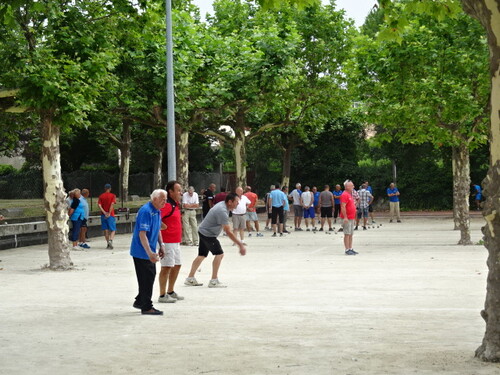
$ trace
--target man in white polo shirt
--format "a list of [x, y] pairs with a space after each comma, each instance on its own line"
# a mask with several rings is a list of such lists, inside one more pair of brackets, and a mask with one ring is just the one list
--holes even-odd
[[245, 245], [244, 238], [244, 232], [246, 228], [246, 218], [247, 206], [251, 204], [251, 202], [244, 194], [243, 196], [243, 191], [242, 187], [237, 187], [235, 191], [236, 195], [240, 198], [238, 205], [232, 211], [233, 233], [236, 238], [238, 237], [237, 234], [239, 231], [241, 242]]
[[182, 203], [183, 213], [182, 217], [183, 235], [183, 243], [189, 246], [198, 246], [198, 228], [196, 211], [199, 206], [199, 198], [193, 186], [189, 186], [188, 191], [183, 194], [182, 199]]

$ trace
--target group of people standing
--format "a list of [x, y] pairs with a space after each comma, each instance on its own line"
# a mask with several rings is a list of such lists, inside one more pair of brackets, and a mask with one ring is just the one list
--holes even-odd
[[[87, 242], [87, 234], [89, 215], [89, 207], [87, 199], [90, 193], [88, 189], [79, 189], [77, 188], [70, 191], [67, 198], [68, 212], [72, 226], [70, 239], [72, 243], [72, 249], [76, 250], [91, 249]], [[114, 206], [116, 203], [116, 195], [111, 192], [111, 184], [105, 184], [104, 191], [98, 198], [98, 205], [101, 212], [101, 229], [103, 230], [107, 245], [107, 249], [113, 249], [113, 242], [116, 230], [116, 222], [114, 210]]]
[[[195, 193], [191, 186], [183, 195], [181, 184], [176, 181], [169, 181], [165, 189], [156, 189], [151, 195], [151, 200], [140, 208], [137, 214], [130, 250], [130, 254], [133, 258], [138, 284], [138, 293], [133, 304], [134, 308], [140, 309], [143, 315], [163, 315], [162, 311], [154, 308], [151, 300], [156, 273], [156, 263], [160, 260], [161, 268], [159, 279], [160, 294], [158, 302], [163, 303], [174, 303], [185, 298], [175, 293], [175, 285], [181, 266], [181, 259], [180, 246], [183, 234], [183, 222], [190, 225], [192, 214], [187, 210], [196, 210]], [[190, 271], [184, 283], [188, 286], [202, 286], [194, 276], [201, 264], [211, 252], [214, 256], [211, 279], [208, 284], [208, 288], [226, 288], [218, 279], [218, 273], [224, 254], [222, 247], [217, 238], [223, 230], [238, 248], [241, 255], [246, 255], [245, 244], [234, 235], [239, 228], [232, 230], [229, 224], [229, 213], [237, 208], [244, 196], [236, 194], [242, 190], [235, 193], [227, 193], [222, 201], [215, 203], [213, 194], [207, 193], [213, 198], [205, 199], [211, 201], [195, 234], [188, 238], [198, 245], [198, 254], [192, 263]], [[216, 190], [213, 183], [209, 189], [212, 193]]]

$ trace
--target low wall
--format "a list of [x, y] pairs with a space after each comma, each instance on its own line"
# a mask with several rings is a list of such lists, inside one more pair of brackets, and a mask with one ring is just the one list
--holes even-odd
[[[44, 244], [48, 243], [47, 226], [45, 221], [34, 221], [30, 222], [0, 225], [0, 250], [8, 249], [26, 246]], [[132, 233], [136, 217], [136, 213], [128, 214], [116, 214], [116, 234]], [[103, 236], [101, 225], [100, 216], [90, 216], [88, 222], [88, 238]]]

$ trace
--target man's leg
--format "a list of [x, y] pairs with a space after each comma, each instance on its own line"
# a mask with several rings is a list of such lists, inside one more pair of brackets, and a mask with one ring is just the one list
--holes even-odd
[[397, 216], [397, 220], [400, 221], [401, 221], [400, 212], [400, 202], [398, 201], [399, 202], [395, 202], [395, 209]]
[[80, 228], [79, 243], [85, 243], [86, 241], [86, 239], [87, 227], [83, 226]]
[[190, 210], [185, 210], [183, 215], [182, 216], [182, 242], [185, 244], [191, 244], [192, 242], [191, 237], [192, 239], [192, 235], [191, 231], [192, 231], [190, 224]]
[[212, 275], [211, 279], [213, 280], [218, 279], [218, 273], [224, 254], [220, 254], [215, 256], [212, 265]]
[[161, 270], [159, 276], [160, 296], [164, 296], [166, 293], [166, 285], [172, 270], [172, 267], [163, 267], [162, 265]]
[[395, 204], [397, 202], [389, 202], [390, 206], [390, 222], [392, 222], [394, 218]]
[[168, 279], [168, 287], [167, 291], [168, 293], [172, 293], [174, 290], [175, 284], [178, 277], [178, 275], [180, 271], [181, 265], [175, 265], [175, 266], [171, 268]]
[[188, 276], [189, 278], [193, 278], [196, 272], [203, 261], [206, 257], [204, 256], [200, 256], [199, 254], [194, 260], [192, 264], [191, 270]]
[[155, 264], [147, 260], [133, 257], [138, 282], [139, 292], [136, 298], [136, 304], [140, 306], [142, 311], [148, 311], [152, 309], [153, 305], [151, 300], [153, 289], [154, 280], [156, 275], [156, 269]]
[[[256, 232], [260, 232], [260, 229], [259, 222], [257, 219], [255, 222], [254, 220], [254, 224], [255, 226]], [[250, 221], [247, 221], [248, 224]]]
[[192, 210], [194, 211], [190, 211], [189, 217], [189, 221], [191, 229], [191, 234], [190, 239], [192, 239], [194, 245], [196, 246], [199, 244], [198, 227], [196, 211]]
[[332, 230], [332, 221], [331, 217], [327, 217], [327, 222], [330, 230], [331, 228]]
[[109, 240], [109, 230], [104, 230], [104, 236], [107, 243]]
[[308, 218], [304, 218], [306, 229], [309, 229], [309, 219]]
[[242, 229], [240, 228], [239, 230], [241, 241], [244, 241], [244, 229]]
[[350, 249], [351, 242], [350, 240], [352, 236], [350, 235], [345, 235], [344, 233], [344, 246], [346, 251]]

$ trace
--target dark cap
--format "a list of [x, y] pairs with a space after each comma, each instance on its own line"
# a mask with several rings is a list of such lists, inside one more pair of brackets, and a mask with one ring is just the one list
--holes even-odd
[[111, 185], [108, 183], [104, 185], [104, 188], [107, 189], [111, 189]]

